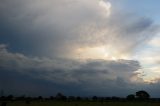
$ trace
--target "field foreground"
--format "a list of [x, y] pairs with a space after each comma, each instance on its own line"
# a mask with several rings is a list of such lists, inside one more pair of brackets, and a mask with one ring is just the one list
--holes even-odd
[[75, 102], [77, 101], [73, 102], [69, 102], [57, 101], [51, 101], [39, 102], [35, 101], [33, 102], [27, 103], [23, 101], [16, 101], [12, 102], [8, 102], [6, 105], [7, 106], [160, 106], [160, 102], [132, 102], [134, 101], [130, 102], [82, 102], [84, 101], [80, 102], [82, 101]]

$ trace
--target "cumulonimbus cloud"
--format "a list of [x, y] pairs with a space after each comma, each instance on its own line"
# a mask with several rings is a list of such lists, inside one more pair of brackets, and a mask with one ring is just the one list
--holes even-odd
[[[93, 85], [96, 79], [96, 84], [101, 85], [105, 83], [105, 87], [120, 83], [126, 85], [127, 81], [132, 82], [143, 82], [142, 78], [138, 78], [138, 73], [133, 73], [141, 68], [139, 62], [131, 59], [134, 57], [135, 50], [139, 50], [139, 47], [144, 44], [157, 34], [158, 26], [155, 25], [153, 20], [144, 16], [140, 16], [135, 13], [133, 14], [129, 14], [125, 11], [118, 11], [111, 8], [115, 6], [108, 1], [102, 0], [45, 0], [11, 0], [2, 0], [0, 4], [0, 12], [1, 16], [0, 23], [0, 42], [4, 43], [0, 47], [0, 67], [3, 69], [15, 71], [28, 75], [60, 83], [77, 83], [81, 84], [86, 83], [86, 87], [88, 83]], [[89, 51], [93, 50], [95, 55], [90, 55]], [[9, 49], [6, 48], [6, 44], [9, 45]], [[104, 55], [109, 57], [104, 59]], [[117, 59], [115, 60], [110, 60], [110, 58]], [[98, 50], [103, 52], [95, 52], [97, 50]], [[85, 57], [83, 61], [81, 56]], [[99, 58], [104, 60], [98, 60]]]
[[[77, 56], [77, 54], [73, 54], [77, 48], [93, 47], [106, 46], [109, 50], [106, 51], [111, 51], [111, 54], [116, 55], [121, 54], [130, 55], [138, 46], [142, 44], [156, 34], [156, 27], [151, 19], [139, 16], [135, 14], [130, 15], [123, 14], [119, 11], [112, 10], [110, 1], [98, 0], [75, 0], [77, 1], [69, 0], [55, 1], [49, 0], [45, 1], [35, 0], [36, 1], [15, 0], [11, 1], [7, 0], [2, 2], [0, 6], [1, 20], [1, 26], [4, 30], [1, 31], [1, 38], [5, 39], [0, 40], [10, 45], [14, 50], [18, 50], [28, 55], [35, 55], [55, 57], [69, 57], [73, 58]], [[108, 14], [113, 13], [104, 18], [103, 14]], [[18, 38], [19, 42], [14, 43]], [[121, 56], [117, 56], [117, 58], [121, 58]]]
[[[118, 78], [125, 78], [123, 79], [127, 81], [132, 79], [129, 78], [134, 75], [134, 72], [141, 68], [137, 61], [129, 60], [110, 61], [108, 60], [97, 60], [77, 61], [73, 60], [57, 59], [42, 58], [34, 57], [28, 57], [22, 54], [9, 52], [4, 44], [0, 44], [0, 65], [1, 69], [10, 70], [8, 71], [12, 70], [24, 74], [31, 75], [32, 77], [36, 77], [56, 82], [65, 82], [63, 81], [70, 82], [81, 83], [81, 81], [83, 82], [92, 83], [96, 81], [96, 78], [99, 84], [102, 80], [115, 80]], [[32, 73], [37, 73], [36, 75]]]

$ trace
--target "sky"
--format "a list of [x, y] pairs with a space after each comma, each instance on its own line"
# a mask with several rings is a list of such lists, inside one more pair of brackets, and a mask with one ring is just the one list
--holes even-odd
[[159, 6], [160, 1], [142, 0], [63, 0], [0, 0], [0, 79], [0, 90], [3, 90], [5, 95], [12, 94], [16, 95], [39, 96], [50, 96], [54, 95], [58, 92], [61, 92], [66, 95], [93, 96], [117, 96], [124, 97], [139, 90], [145, 90], [153, 97], [160, 97], [159, 91], [160, 83], [160, 55], [159, 57], [160, 49], [160, 31], [159, 27], [160, 23]]

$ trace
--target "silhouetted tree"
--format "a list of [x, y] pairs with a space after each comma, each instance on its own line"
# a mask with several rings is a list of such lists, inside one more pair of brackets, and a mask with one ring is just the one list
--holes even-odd
[[108, 101], [112, 99], [111, 97], [105, 97], [105, 100]]
[[135, 95], [133, 94], [131, 94], [127, 96], [126, 99], [129, 100], [134, 100], [135, 99]]
[[56, 99], [60, 99], [63, 95], [62, 93], [57, 93], [56, 95]]
[[93, 101], [97, 101], [98, 99], [98, 97], [97, 96], [93, 96], [92, 99]]
[[89, 98], [88, 97], [84, 97], [85, 102], [86, 101], [89, 101]]
[[149, 99], [150, 97], [150, 96], [147, 92], [142, 90], [143, 91], [140, 91], [136, 92], [136, 95], [138, 99], [144, 99], [142, 100], [146, 99]]
[[38, 100], [43, 100], [43, 97], [42, 96], [38, 96]]
[[121, 100], [120, 99], [120, 98], [115, 96], [114, 95], [111, 99], [115, 101]]
[[12, 95], [8, 95], [7, 98], [7, 100], [13, 100], [14, 96]]
[[26, 96], [25, 98], [25, 95], [22, 95], [22, 96], [15, 98], [18, 100], [25, 100]]
[[82, 100], [83, 99], [79, 96], [77, 96], [76, 99], [78, 101]]
[[52, 96], [51, 95], [49, 99], [51, 100], [54, 100], [54, 97]]
[[56, 98], [58, 100], [67, 100], [67, 97], [65, 96], [61, 93], [57, 93]]

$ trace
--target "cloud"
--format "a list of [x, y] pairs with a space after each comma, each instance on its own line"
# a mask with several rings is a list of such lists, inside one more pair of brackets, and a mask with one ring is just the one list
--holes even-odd
[[[13, 51], [18, 51], [24, 54], [34, 56], [64, 57], [68, 58], [72, 58], [77, 57], [78, 53], [74, 55], [74, 51], [78, 48], [94, 47], [105, 46], [110, 53], [111, 54], [116, 55], [113, 57], [121, 58], [126, 56], [117, 56], [120, 54], [129, 55], [142, 44], [156, 34], [157, 27], [155, 26], [153, 21], [149, 18], [143, 17], [136, 14], [124, 14], [120, 11], [112, 10], [111, 5], [112, 5], [109, 1], [87, 0], [75, 1], [71, 0], [65, 1], [67, 0], [55, 1], [49, 0], [45, 1], [35, 0], [36, 1], [15, 0], [11, 1], [7, 0], [1, 2], [0, 8], [0, 12], [2, 17], [1, 22], [1, 26], [4, 30], [1, 31], [1, 37], [0, 41], [7, 44], [11, 47]], [[110, 14], [111, 14], [106, 17], [105, 18], [104, 14]], [[103, 11], [107, 8], [107, 11]]]
[[[98, 5], [98, 1], [96, 0], [89, 1], [84, 0], [78, 1], [68, 0], [56, 1], [48, 0], [44, 2], [45, 1], [37, 0], [33, 1], [17, 0], [12, 1], [6, 0], [8, 1], [2, 1], [1, 5], [0, 5], [2, 17], [1, 21], [2, 25], [1, 27], [5, 29], [1, 33], [1, 35], [3, 38], [1, 41], [11, 45], [12, 47], [13, 48], [27, 54], [36, 55], [48, 55], [54, 57], [54, 55], [58, 55], [59, 54], [63, 55], [62, 50], [67, 52], [71, 51], [70, 50], [68, 46], [73, 45], [73, 40], [78, 38], [72, 32], [72, 30], [76, 27], [90, 20], [94, 20], [98, 17], [104, 17], [101, 13], [102, 8]], [[19, 42], [16, 43], [14, 42], [18, 39]], [[22, 47], [19, 46], [21, 45]]]
[[[104, 91], [109, 86], [110, 91], [114, 88], [124, 89], [119, 84], [125, 85], [127, 90], [132, 85], [135, 89], [140, 87], [134, 85], [137, 83], [143, 83], [143, 72], [146, 68], [145, 65], [149, 63], [143, 60], [153, 56], [152, 61], [155, 66], [155, 61], [157, 54], [148, 55], [143, 45], [148, 45], [149, 40], [152, 40], [150, 44], [158, 45], [157, 41], [153, 41], [153, 37], [157, 35], [159, 26], [155, 25], [154, 21], [149, 17], [141, 16], [135, 13], [129, 13], [120, 9], [115, 9], [114, 4], [112, 4], [106, 0], [97, 1], [99, 0], [33, 0], [2, 0], [0, 4], [0, 12], [1, 16], [0, 23], [0, 44], [0, 68], [5, 70], [18, 72], [35, 78], [48, 80], [55, 83], [62, 84], [75, 84], [82, 85], [88, 91], [91, 89], [97, 90], [96, 84]], [[145, 55], [145, 59], [141, 58]], [[153, 67], [149, 68], [153, 70]], [[148, 51], [154, 50], [152, 49]]]
[[104, 10], [105, 12], [106, 10], [106, 16], [109, 16], [110, 14], [111, 9], [110, 11], [111, 8], [111, 3], [110, 2], [106, 2], [102, 0], [100, 0], [99, 3], [99, 4]]
[[[21, 83], [18, 78], [23, 76], [24, 77], [32, 78], [32, 80], [48, 81], [49, 82], [53, 83], [53, 84], [58, 86], [54, 87], [55, 91], [58, 91], [59, 88], [58, 85], [64, 86], [64, 89], [68, 87], [73, 90], [73, 85], [75, 86], [77, 90], [82, 92], [86, 92], [86, 95], [90, 95], [99, 91], [99, 95], [103, 95], [105, 91], [107, 93], [108, 91], [108, 96], [116, 95], [117, 94], [122, 95], [126, 95], [126, 93], [122, 94], [119, 94], [118, 91], [124, 90], [124, 85], [126, 89], [131, 90], [132, 87], [135, 83], [143, 83], [143, 80], [137, 76], [139, 75], [134, 72], [140, 69], [140, 65], [138, 61], [128, 60], [120, 60], [116, 61], [110, 60], [106, 60], [98, 59], [100, 60], [93, 59], [80, 61], [67, 59], [63, 59], [57, 58], [53, 59], [45, 57], [29, 57], [23, 54], [10, 52], [5, 44], [1, 44], [0, 47], [0, 64], [1, 74], [8, 73], [4, 75], [6, 76], [5, 77], [1, 77], [2, 82], [10, 73], [14, 73], [13, 77], [16, 77], [14, 84], [14, 88], [13, 89], [7, 88], [9, 90], [16, 92], [14, 90], [22, 88], [23, 87], [18, 87], [18, 84]], [[25, 86], [30, 86], [33, 91], [31, 90], [19, 90], [23, 92], [27, 91], [29, 94], [35, 90], [34, 86], [30, 83], [24, 80]], [[10, 81], [11, 83], [12, 77], [7, 79], [8, 83], [2, 85], [5, 89], [8, 85]], [[112, 91], [115, 90], [116, 92], [112, 94], [109, 92]], [[41, 93], [40, 92], [39, 90], [32, 94], [35, 94], [35, 96], [37, 92]], [[39, 86], [43, 86], [41, 85], [37, 84], [35, 85]], [[15, 75], [18, 75], [17, 78]], [[131, 87], [130, 84], [133, 84]], [[137, 80], [141, 80], [140, 82]], [[68, 92], [64, 90], [66, 93]]]
[[150, 42], [147, 43], [154, 48], [159, 47], [160, 45], [159, 41], [160, 39], [160, 35], [158, 34], [157, 36], [153, 38]]
[[[83, 57], [87, 57], [86, 54], [91, 54], [86, 50], [92, 51], [93, 55], [94, 53], [96, 54], [97, 53], [97, 56], [94, 55], [93, 57], [97, 57], [106, 59], [113, 58], [113, 57], [117, 59], [132, 59], [132, 57], [140, 47], [142, 47], [157, 34], [157, 28], [154, 24], [152, 20], [144, 17], [135, 16], [135, 15], [131, 17], [125, 15], [121, 15], [117, 17], [118, 14], [114, 14], [105, 20], [102, 21], [102, 20], [95, 23], [94, 22], [85, 24], [76, 30], [76, 34], [78, 39], [74, 39], [75, 45], [77, 46], [75, 50], [76, 52], [71, 53], [72, 57], [76, 57], [76, 55], [79, 55]], [[95, 52], [93, 51], [97, 49], [99, 52]], [[90, 59], [92, 55], [88, 55]]]
[[144, 49], [138, 52], [137, 53], [134, 58], [135, 59], [137, 60], [138, 59], [142, 66], [141, 73], [142, 78], [143, 76], [144, 81], [148, 82], [149, 83], [155, 83], [159, 82], [159, 78], [160, 72], [158, 71], [160, 68], [159, 66], [160, 60], [159, 52], [160, 54], [159, 47], [159, 42], [158, 44], [159, 35], [156, 36], [151, 39], [153, 40], [151, 40], [146, 44]]
[[24, 74], [29, 75], [36, 78], [44, 79], [55, 82], [56, 83], [70, 83], [83, 84], [83, 82], [90, 84], [94, 84], [95, 82], [100, 83], [104, 82], [108, 80], [116, 80], [117, 78], [121, 78], [126, 81], [129, 81], [131, 76], [133, 76], [135, 71], [136, 71], [141, 68], [140, 67], [139, 63], [137, 61], [129, 60], [107, 61], [109, 60], [97, 60], [77, 61], [73, 60], [57, 59], [42, 58], [36, 57], [28, 57], [22, 54], [9, 52], [4, 44], [0, 44], [0, 65], [1, 69], [18, 72]]

